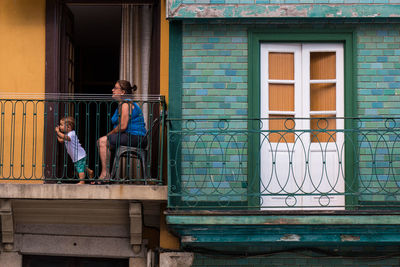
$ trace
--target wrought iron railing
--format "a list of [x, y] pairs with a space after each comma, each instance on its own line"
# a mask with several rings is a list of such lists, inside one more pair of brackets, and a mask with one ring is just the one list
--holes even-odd
[[[101, 167], [97, 140], [112, 130], [111, 119], [115, 111], [122, 102], [131, 104], [135, 102], [142, 108], [147, 131], [147, 145], [140, 146], [144, 151], [144, 168], [136, 153], [131, 153], [129, 157], [121, 157], [116, 164], [118, 171], [110, 178], [109, 182], [147, 184], [161, 184], [163, 180], [163, 159], [164, 143], [165, 101], [163, 96], [135, 96], [118, 101], [113, 100], [110, 95], [64, 95], [60, 94], [26, 95], [3, 95], [0, 104], [0, 182], [13, 180], [23, 182], [33, 181], [51, 183], [76, 183], [78, 178], [74, 165], [63, 144], [58, 142], [55, 130], [61, 118], [71, 116], [75, 121], [75, 131], [86, 153], [86, 163], [88, 168], [93, 170], [93, 174], [86, 169], [85, 183], [92, 183], [97, 179], [101, 171]], [[112, 172], [114, 152], [112, 151], [107, 165], [110, 173]]]
[[286, 118], [263, 119], [172, 119], [168, 121], [169, 156], [168, 160], [169, 172], [169, 207], [177, 209], [204, 208], [226, 209], [283, 210], [306, 210], [319, 209], [336, 210], [369, 208], [384, 209], [400, 207], [400, 119], [376, 117], [372, 118]]

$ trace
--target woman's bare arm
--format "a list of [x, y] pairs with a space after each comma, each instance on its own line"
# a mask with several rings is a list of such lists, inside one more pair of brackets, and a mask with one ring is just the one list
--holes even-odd
[[131, 111], [131, 106], [133, 110], [134, 106], [134, 105], [127, 103], [123, 103], [121, 106], [120, 123], [111, 131], [106, 135], [109, 135], [120, 132], [124, 132], [127, 128], [129, 120], [130, 113]]

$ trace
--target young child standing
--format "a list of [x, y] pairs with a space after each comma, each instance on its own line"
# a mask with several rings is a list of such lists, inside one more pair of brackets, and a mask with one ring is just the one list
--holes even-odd
[[75, 168], [78, 173], [80, 181], [79, 180], [78, 184], [85, 184], [85, 169], [87, 170], [89, 178], [93, 178], [94, 174], [93, 170], [86, 167], [86, 153], [84, 149], [83, 149], [75, 132], [75, 121], [73, 117], [65, 117], [60, 120], [60, 125], [55, 128], [57, 139], [60, 143], [64, 143], [68, 153], [74, 163]]

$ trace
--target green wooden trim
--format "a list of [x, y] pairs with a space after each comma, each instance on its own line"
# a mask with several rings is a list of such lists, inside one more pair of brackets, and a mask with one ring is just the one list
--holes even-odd
[[169, 31], [170, 35], [169, 40], [169, 97], [169, 117], [175, 119], [182, 119], [182, 75], [183, 71], [182, 60], [182, 45], [183, 47], [182, 38], [182, 22], [178, 21], [174, 21], [169, 23]]
[[282, 18], [286, 19], [293, 18], [308, 18], [333, 19], [338, 18], [342, 19], [349, 18], [371, 18], [375, 19], [386, 18], [394, 18], [399, 17], [400, 11], [400, 6], [398, 3], [366, 4], [358, 4], [354, 3], [348, 4], [338, 3], [322, 4], [324, 3], [302, 4], [239, 4], [241, 5], [219, 3], [217, 4], [182, 4], [182, 0], [168, 0], [167, 6], [169, 6], [167, 17], [171, 19], [184, 19], [207, 18], [211, 19], [234, 18]]
[[[258, 233], [253, 233], [257, 230], [243, 231], [233, 234], [233, 231], [219, 230], [210, 230], [205, 233], [199, 233], [191, 234], [189, 239], [186, 231], [179, 234], [184, 236], [181, 241], [181, 246], [189, 249], [193, 251], [196, 248], [204, 248], [209, 251], [211, 250], [215, 253], [222, 254], [229, 252], [233, 252], [237, 257], [239, 252], [243, 256], [260, 255], [264, 255], [276, 249], [278, 253], [283, 253], [282, 248], [283, 246], [286, 252], [294, 252], [298, 248], [304, 249], [304, 247], [347, 247], [376, 246], [377, 242], [381, 246], [396, 246], [400, 241], [400, 235], [392, 226], [389, 230], [377, 229], [373, 231], [369, 231], [364, 228], [352, 229], [354, 231], [342, 231], [345, 229], [336, 229], [338, 232], [333, 233], [319, 229], [309, 229], [309, 231], [300, 232], [291, 230], [287, 227], [278, 229], [270, 228], [257, 228]], [[268, 232], [268, 234], [257, 234], [261, 232]], [[365, 260], [366, 254], [363, 256], [358, 255]], [[288, 233], [281, 233], [286, 230]]]
[[[182, 119], [182, 75], [183, 71], [182, 58], [182, 49], [183, 45], [182, 40], [182, 22], [178, 21], [169, 22], [169, 98], [169, 112], [168, 117], [172, 119]], [[171, 163], [171, 159], [176, 159], [176, 169], [179, 173], [171, 172], [170, 166], [168, 169], [168, 183], [170, 189], [173, 184], [175, 186], [175, 190], [180, 191], [179, 187], [181, 164], [181, 159], [179, 147], [180, 139], [176, 138], [172, 139], [168, 135], [168, 167]], [[170, 122], [168, 126], [170, 129], [179, 131], [182, 128], [179, 120]], [[168, 199], [168, 204], [174, 206], [180, 201], [179, 197], [170, 197]]]
[[[345, 117], [353, 117], [357, 116], [357, 99], [356, 69], [357, 43], [356, 34], [352, 33], [351, 34], [346, 41], [345, 46], [345, 73]], [[357, 134], [354, 130], [351, 136], [348, 140], [345, 140], [345, 168], [346, 186], [345, 190], [354, 193], [358, 192], [358, 159], [357, 152], [352, 149], [358, 147], [357, 143], [358, 141]], [[345, 205], [350, 209], [358, 206], [358, 199], [355, 194], [351, 194], [345, 197]], [[345, 129], [356, 129], [356, 120], [347, 120], [345, 123]]]
[[249, 115], [248, 128], [249, 135], [248, 144], [248, 194], [248, 207], [255, 207], [260, 206], [260, 199], [259, 195], [260, 189], [260, 180], [255, 178], [259, 176], [260, 171], [259, 158], [259, 154], [255, 151], [259, 151], [260, 145], [260, 138], [258, 131], [260, 126], [258, 120], [250, 120], [253, 118], [258, 118], [260, 113], [260, 90], [256, 90], [255, 88], [260, 88], [260, 66], [259, 61], [260, 55], [259, 42], [255, 36], [254, 36], [252, 31], [249, 31], [248, 42], [248, 117]]
[[[320, 29], [316, 30], [312, 29], [273, 29], [269, 30], [257, 29], [250, 29], [248, 35], [249, 44], [248, 59], [248, 93], [249, 119], [258, 118], [260, 113], [260, 44], [264, 42], [327, 42], [344, 43], [344, 75], [345, 113], [345, 117], [353, 117], [356, 113], [355, 97], [356, 93], [355, 76], [355, 57], [356, 45], [354, 29], [329, 29], [329, 34], [326, 29]], [[248, 155], [249, 161], [248, 165], [249, 169], [248, 179], [249, 185], [253, 185], [249, 190], [249, 195], [256, 195], [260, 193], [259, 176], [259, 161], [258, 163], [260, 142], [259, 136], [255, 134], [251, 134], [251, 130], [257, 130], [259, 126], [255, 121], [249, 124], [249, 144]], [[346, 166], [353, 166], [355, 153], [349, 148], [352, 146], [345, 146], [345, 170], [346, 184], [351, 184], [350, 192], [356, 192], [357, 186], [353, 169]], [[346, 205], [354, 205], [357, 201], [355, 197], [346, 196]], [[249, 206], [256, 204], [256, 197], [249, 197]], [[353, 125], [351, 121], [347, 121], [345, 127], [351, 129]], [[350, 140], [346, 140], [346, 142], [357, 142], [355, 134]]]
[[400, 215], [310, 215], [280, 216], [276, 215], [234, 216], [223, 216], [217, 215], [208, 216], [204, 215], [198, 216], [194, 216], [186, 215], [188, 216], [176, 215], [167, 215], [166, 219], [168, 224], [177, 225], [255, 225], [331, 225], [396, 225], [400, 224]]
[[167, 9], [168, 14], [174, 14], [177, 10], [178, 9], [182, 6], [182, 2], [184, 1], [180, 0], [168, 0]]
[[309, 225], [295, 226], [291, 225], [279, 226], [267, 226], [263, 225], [253, 226], [225, 226], [221, 227], [217, 226], [208, 226], [207, 231], [196, 229], [189, 231], [185, 229], [174, 229], [178, 236], [182, 236], [181, 243], [182, 247], [203, 247], [207, 249], [220, 250], [224, 252], [232, 251], [236, 253], [240, 251], [243, 255], [249, 256], [248, 252], [265, 254], [266, 252], [277, 248], [280, 252], [283, 246], [286, 250], [292, 247], [313, 247], [342, 246], [373, 246], [378, 243], [381, 245], [397, 245], [400, 241], [400, 234], [397, 227], [393, 225], [378, 226], [366, 225], [348, 226], [350, 225], [336, 225], [333, 227], [325, 226]]
[[395, 244], [400, 242], [400, 233], [399, 229], [400, 215], [291, 215], [257, 215], [251, 216], [247, 215], [227, 216], [202, 214], [194, 216], [167, 215], [166, 219], [170, 229], [181, 238], [182, 246], [213, 248], [219, 248], [225, 251], [242, 251], [246, 252], [265, 251], [272, 248], [294, 246], [348, 245], [352, 246], [382, 244]]
[[[186, 201], [181, 201], [177, 204], [180, 206], [168, 206], [171, 208], [179, 208], [179, 210], [194, 210], [198, 211], [205, 210], [230, 210], [228, 211], [237, 210], [243, 210], [247, 208], [248, 208], [248, 206], [247, 202], [239, 201], [230, 201], [226, 203], [223, 203], [223, 201], [218, 202], [216, 201], [192, 201], [188, 200]], [[179, 193], [177, 197], [178, 197], [182, 196]], [[168, 195], [171, 196], [171, 194]], [[259, 208], [256, 209], [259, 210]]]

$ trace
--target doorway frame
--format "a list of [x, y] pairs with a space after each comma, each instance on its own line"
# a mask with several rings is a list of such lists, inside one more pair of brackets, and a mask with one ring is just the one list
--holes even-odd
[[[260, 132], [260, 175], [260, 188], [262, 203], [267, 205], [263, 210], [283, 209], [288, 210], [304, 210], [341, 209], [344, 205], [344, 196], [329, 196], [329, 204], [325, 206], [312, 205], [318, 195], [322, 197], [325, 193], [334, 192], [343, 192], [344, 183], [342, 171], [335, 173], [331, 176], [327, 174], [333, 169], [339, 170], [339, 157], [329, 158], [333, 151], [340, 154], [336, 146], [344, 141], [344, 133], [336, 133], [334, 138], [325, 140], [319, 138], [313, 141], [312, 132], [312, 125], [310, 120], [296, 120], [300, 118], [309, 118], [327, 115], [342, 118], [344, 117], [344, 80], [343, 43], [334, 42], [314, 43], [303, 43], [295, 42], [291, 43], [261, 42], [260, 47], [261, 56], [260, 61], [260, 115], [263, 134]], [[334, 95], [335, 103], [334, 107], [313, 110], [311, 105], [312, 93], [311, 84], [313, 80], [324, 80], [317, 83], [328, 84], [334, 84]], [[311, 78], [311, 54], [319, 52], [330, 52], [334, 53], [334, 72], [334, 77], [328, 78]], [[270, 70], [276, 67], [280, 69], [280, 74], [284, 73], [281, 65], [276, 61], [269, 58], [272, 53], [293, 55], [293, 58], [283, 62], [291, 62], [289, 74], [285, 72], [285, 77], [270, 77]], [[284, 136], [278, 136], [268, 131], [282, 129], [270, 120], [271, 117], [285, 117], [290, 121], [295, 122], [292, 129], [296, 133], [280, 133]], [[327, 162], [325, 170], [317, 183], [313, 170], [317, 165], [322, 167], [322, 162], [315, 165], [322, 157], [322, 153]], [[278, 89], [273, 85], [281, 85], [290, 86], [291, 91], [278, 99], [274, 98]], [[289, 197], [296, 200], [293, 206], [285, 207], [284, 200]], [[333, 129], [344, 129], [344, 120], [337, 120]], [[275, 93], [271, 103], [270, 94], [271, 90]], [[305, 192], [317, 195], [311, 196], [304, 196]], [[331, 177], [336, 177], [336, 181], [329, 182]], [[304, 147], [308, 148], [307, 157], [305, 155]], [[286, 107], [281, 101], [291, 104]], [[270, 195], [274, 193], [284, 195], [280, 196]], [[321, 145], [325, 148], [323, 153], [321, 150]], [[289, 160], [288, 151], [291, 151]], [[312, 165], [307, 165], [308, 160]], [[275, 71], [272, 75], [278, 75]], [[343, 158], [343, 167], [345, 167]]]
[[[59, 93], [60, 83], [60, 48], [61, 42], [60, 38], [61, 16], [61, 8], [63, 4], [74, 3], [72, 4], [95, 5], [108, 4], [112, 5], [131, 4], [152, 4], [160, 1], [154, 0], [79, 0], [46, 0], [46, 4], [45, 43], [45, 58], [46, 62], [45, 67], [45, 93]], [[154, 56], [159, 59], [160, 35], [160, 29], [159, 16], [157, 16], [156, 26], [157, 28], [157, 47], [158, 54]], [[156, 67], [158, 74], [160, 70], [159, 62]], [[158, 86], [154, 85], [155, 88], [159, 88], [159, 79], [153, 79], [158, 81]], [[158, 12], [160, 12], [160, 5], [158, 5]], [[150, 86], [149, 93], [153, 93], [150, 88], [153, 88]]]
[[[248, 208], [258, 210], [260, 206], [260, 184], [259, 180], [260, 174], [259, 157], [260, 140], [258, 132], [259, 128], [260, 100], [260, 48], [261, 44], [266, 42], [277, 43], [292, 43], [296, 42], [305, 43], [319, 43], [330, 42], [343, 43], [344, 51], [344, 116], [351, 119], [356, 113], [357, 109], [356, 104], [356, 71], [355, 67], [356, 59], [356, 46], [357, 42], [353, 27], [343, 29], [307, 29], [296, 28], [288, 29], [249, 29], [248, 34], [248, 107], [248, 128], [249, 132], [248, 143]], [[345, 186], [345, 193], [348, 188], [352, 192], [356, 192], [358, 187], [356, 179], [356, 168], [353, 168], [355, 163], [355, 152], [350, 149], [351, 145], [345, 146]], [[345, 195], [345, 210], [349, 206], [355, 206], [358, 201], [355, 197]], [[354, 126], [350, 119], [345, 122], [345, 129], [352, 129]], [[354, 133], [349, 140], [345, 140], [345, 142], [353, 143], [356, 137]], [[351, 184], [351, 188], [346, 186]]]
[[[45, 98], [48, 99], [47, 94], [59, 94], [61, 86], [61, 65], [62, 63], [60, 59], [61, 41], [62, 8], [64, 4], [99, 5], [111, 5], [134, 4], [142, 5], [143, 4], [153, 4], [154, 8], [153, 19], [154, 31], [151, 38], [155, 48], [151, 51], [153, 56], [150, 62], [150, 77], [158, 77], [155, 79], [149, 79], [149, 94], [160, 94], [160, 66], [161, 10], [161, 0], [46, 0], [45, 42]], [[44, 151], [52, 151], [57, 142], [54, 138], [54, 128], [58, 122], [54, 120], [56, 119], [51, 111], [47, 116], [48, 125], [45, 121], [44, 136], [46, 142], [44, 145]], [[48, 153], [44, 157], [44, 178], [51, 177], [53, 171], [52, 162], [52, 155]]]

